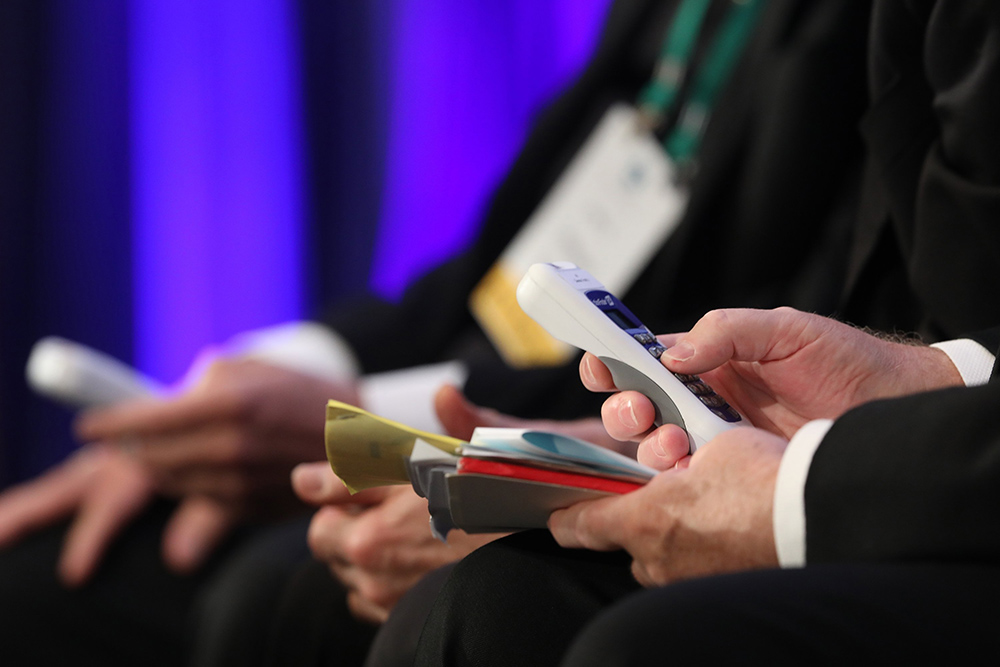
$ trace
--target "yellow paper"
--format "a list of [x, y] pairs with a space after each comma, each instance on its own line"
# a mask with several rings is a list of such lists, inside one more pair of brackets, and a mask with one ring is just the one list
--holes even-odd
[[410, 484], [406, 463], [417, 438], [450, 454], [457, 454], [459, 447], [465, 444], [462, 440], [418, 430], [372, 414], [360, 408], [336, 401], [329, 400], [326, 412], [325, 441], [328, 460], [333, 470], [352, 493], [371, 487], [396, 484]]

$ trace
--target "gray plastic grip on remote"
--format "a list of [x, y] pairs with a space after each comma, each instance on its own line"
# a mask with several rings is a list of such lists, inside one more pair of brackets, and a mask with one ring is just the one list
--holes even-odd
[[616, 359], [604, 357], [598, 357], [609, 369], [616, 386], [622, 390], [635, 390], [646, 396], [653, 403], [655, 411], [655, 425], [660, 426], [667, 423], [678, 425], [686, 430], [685, 422], [675, 404], [666, 392], [651, 379], [634, 368]]

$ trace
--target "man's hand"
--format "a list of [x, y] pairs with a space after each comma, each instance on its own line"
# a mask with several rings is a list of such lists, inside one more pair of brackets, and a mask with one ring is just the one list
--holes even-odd
[[579, 503], [550, 515], [549, 527], [556, 540], [564, 547], [603, 550], [625, 549], [633, 556], [633, 574], [643, 586], [655, 586], [686, 578], [734, 571], [778, 566], [772, 523], [773, 496], [778, 467], [787, 442], [781, 437], [756, 428], [744, 427], [725, 432], [697, 450], [687, 468], [667, 470], [654, 477], [645, 487], [624, 495]]
[[[17, 485], [0, 494], [0, 548], [9, 547], [33, 532], [72, 517], [57, 567], [57, 574], [64, 584], [71, 587], [83, 585], [93, 576], [108, 548], [128, 523], [145, 509], [154, 496], [156, 484], [145, 467], [115, 448], [92, 445], [83, 448], [65, 461], [36, 479]], [[208, 498], [192, 497], [184, 500], [173, 514], [164, 531], [162, 546], [164, 561], [173, 571], [183, 573], [195, 570], [228, 532], [236, 518], [230, 511]]]
[[354, 403], [357, 398], [354, 386], [335, 384], [255, 360], [220, 359], [212, 363], [194, 386], [174, 399], [131, 402], [85, 413], [77, 422], [77, 434], [84, 440], [116, 443], [127, 448], [131, 456], [151, 470], [159, 491], [176, 497], [203, 497], [228, 508], [227, 512], [280, 512], [297, 505], [288, 483], [288, 475], [296, 463], [318, 459], [323, 454], [324, 406], [330, 397]]
[[0, 548], [6, 548], [33, 532], [73, 516], [58, 564], [58, 576], [68, 586], [80, 586], [91, 577], [107, 548], [123, 528], [147, 505], [153, 494], [153, 482], [141, 467], [110, 448], [91, 446], [82, 449], [65, 461], [40, 477], [8, 489], [0, 497]]
[[[863, 402], [962, 384], [961, 376], [946, 354], [934, 348], [887, 341], [831, 319], [783, 308], [772, 310], [720, 310], [707, 313], [689, 333], [660, 337], [669, 348], [660, 360], [671, 372], [698, 374], [757, 427], [788, 438], [807, 421], [818, 418], [835, 418]], [[626, 391], [611, 396], [601, 409], [604, 424], [611, 436], [621, 440], [642, 440], [638, 451], [639, 461], [661, 470], [683, 461], [688, 445], [684, 432], [671, 425], [653, 431], [653, 405], [638, 392]], [[581, 376], [585, 385], [593, 391], [615, 390], [609, 370], [589, 353], [581, 362]]]
[[83, 441], [95, 442], [40, 477], [0, 494], [0, 548], [12, 545], [31, 532], [73, 517], [58, 567], [60, 579], [69, 586], [83, 585], [93, 574], [111, 543], [158, 493], [177, 497], [180, 503], [164, 529], [162, 547], [164, 562], [180, 574], [196, 570], [237, 522], [251, 512], [281, 512], [298, 505], [288, 483], [288, 473], [297, 462], [315, 459], [323, 450], [323, 406], [330, 397], [355, 402], [358, 397], [352, 384], [334, 384], [258, 361], [221, 359], [211, 362], [187, 391], [172, 399], [146, 399], [88, 411], [77, 422], [77, 433]]
[[381, 487], [364, 491], [351, 497], [326, 462], [299, 465], [292, 474], [293, 486], [303, 500], [321, 506], [312, 519], [308, 535], [309, 545], [315, 557], [328, 565], [331, 571], [348, 589], [348, 604], [355, 615], [370, 622], [381, 623], [398, 600], [427, 572], [459, 559], [497, 535], [472, 536], [458, 530], [450, 532], [447, 545], [431, 535], [426, 499], [418, 497], [410, 486]]

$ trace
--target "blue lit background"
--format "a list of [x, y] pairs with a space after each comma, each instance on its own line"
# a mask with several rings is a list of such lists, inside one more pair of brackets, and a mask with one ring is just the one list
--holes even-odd
[[33, 474], [68, 451], [68, 415], [23, 390], [23, 363], [31, 343], [42, 335], [60, 334], [111, 352], [166, 382], [178, 379], [198, 350], [240, 331], [318, 313], [320, 306], [366, 286], [392, 298], [409, 280], [468, 244], [487, 195], [514, 156], [535, 111], [579, 70], [595, 42], [609, 0], [513, 0], [481, 3], [464, 0], [170, 0], [5, 0], [0, 11], [0, 93], [8, 103], [0, 112], [0, 305], [5, 324], [0, 339], [0, 483]]
[[201, 347], [249, 328], [297, 318], [304, 315], [302, 261], [304, 188], [303, 135], [295, 9], [287, 0], [170, 0], [130, 0], [131, 155], [133, 230], [134, 299], [137, 365], [155, 377], [169, 381], [178, 378]]
[[516, 0], [482, 3], [451, 0], [398, 0], [393, 6], [388, 42], [390, 54], [388, 103], [390, 107], [386, 181], [372, 281], [375, 288], [388, 296], [398, 294], [410, 279], [467, 244], [475, 231], [472, 225], [488, 191], [502, 175], [520, 143], [534, 112], [576, 73], [593, 46], [608, 0]]

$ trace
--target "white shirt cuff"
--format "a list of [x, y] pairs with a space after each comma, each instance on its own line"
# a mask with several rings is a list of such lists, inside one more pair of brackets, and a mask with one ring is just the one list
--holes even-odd
[[433, 400], [435, 393], [442, 385], [451, 384], [462, 388], [467, 376], [467, 369], [461, 362], [453, 361], [434, 365], [420, 366], [402, 370], [364, 376], [359, 383], [360, 404], [367, 410], [382, 417], [403, 423], [414, 428], [442, 434], [443, 428], [434, 412]]
[[343, 337], [330, 328], [314, 322], [298, 321], [250, 331], [238, 334], [225, 343], [224, 352], [228, 355], [254, 358], [299, 372], [332, 381], [354, 380], [359, 374], [360, 366], [352, 349]]
[[811, 461], [823, 438], [834, 423], [831, 419], [819, 419], [807, 423], [797, 431], [790, 441], [780, 462], [775, 491], [773, 517], [774, 535], [779, 564], [787, 568], [804, 566], [806, 561], [805, 546], [806, 524], [804, 502], [805, 485]]
[[933, 344], [932, 346], [945, 352], [957, 368], [966, 386], [978, 386], [988, 383], [995, 359], [991, 352], [978, 343], [970, 339], [957, 339]]

